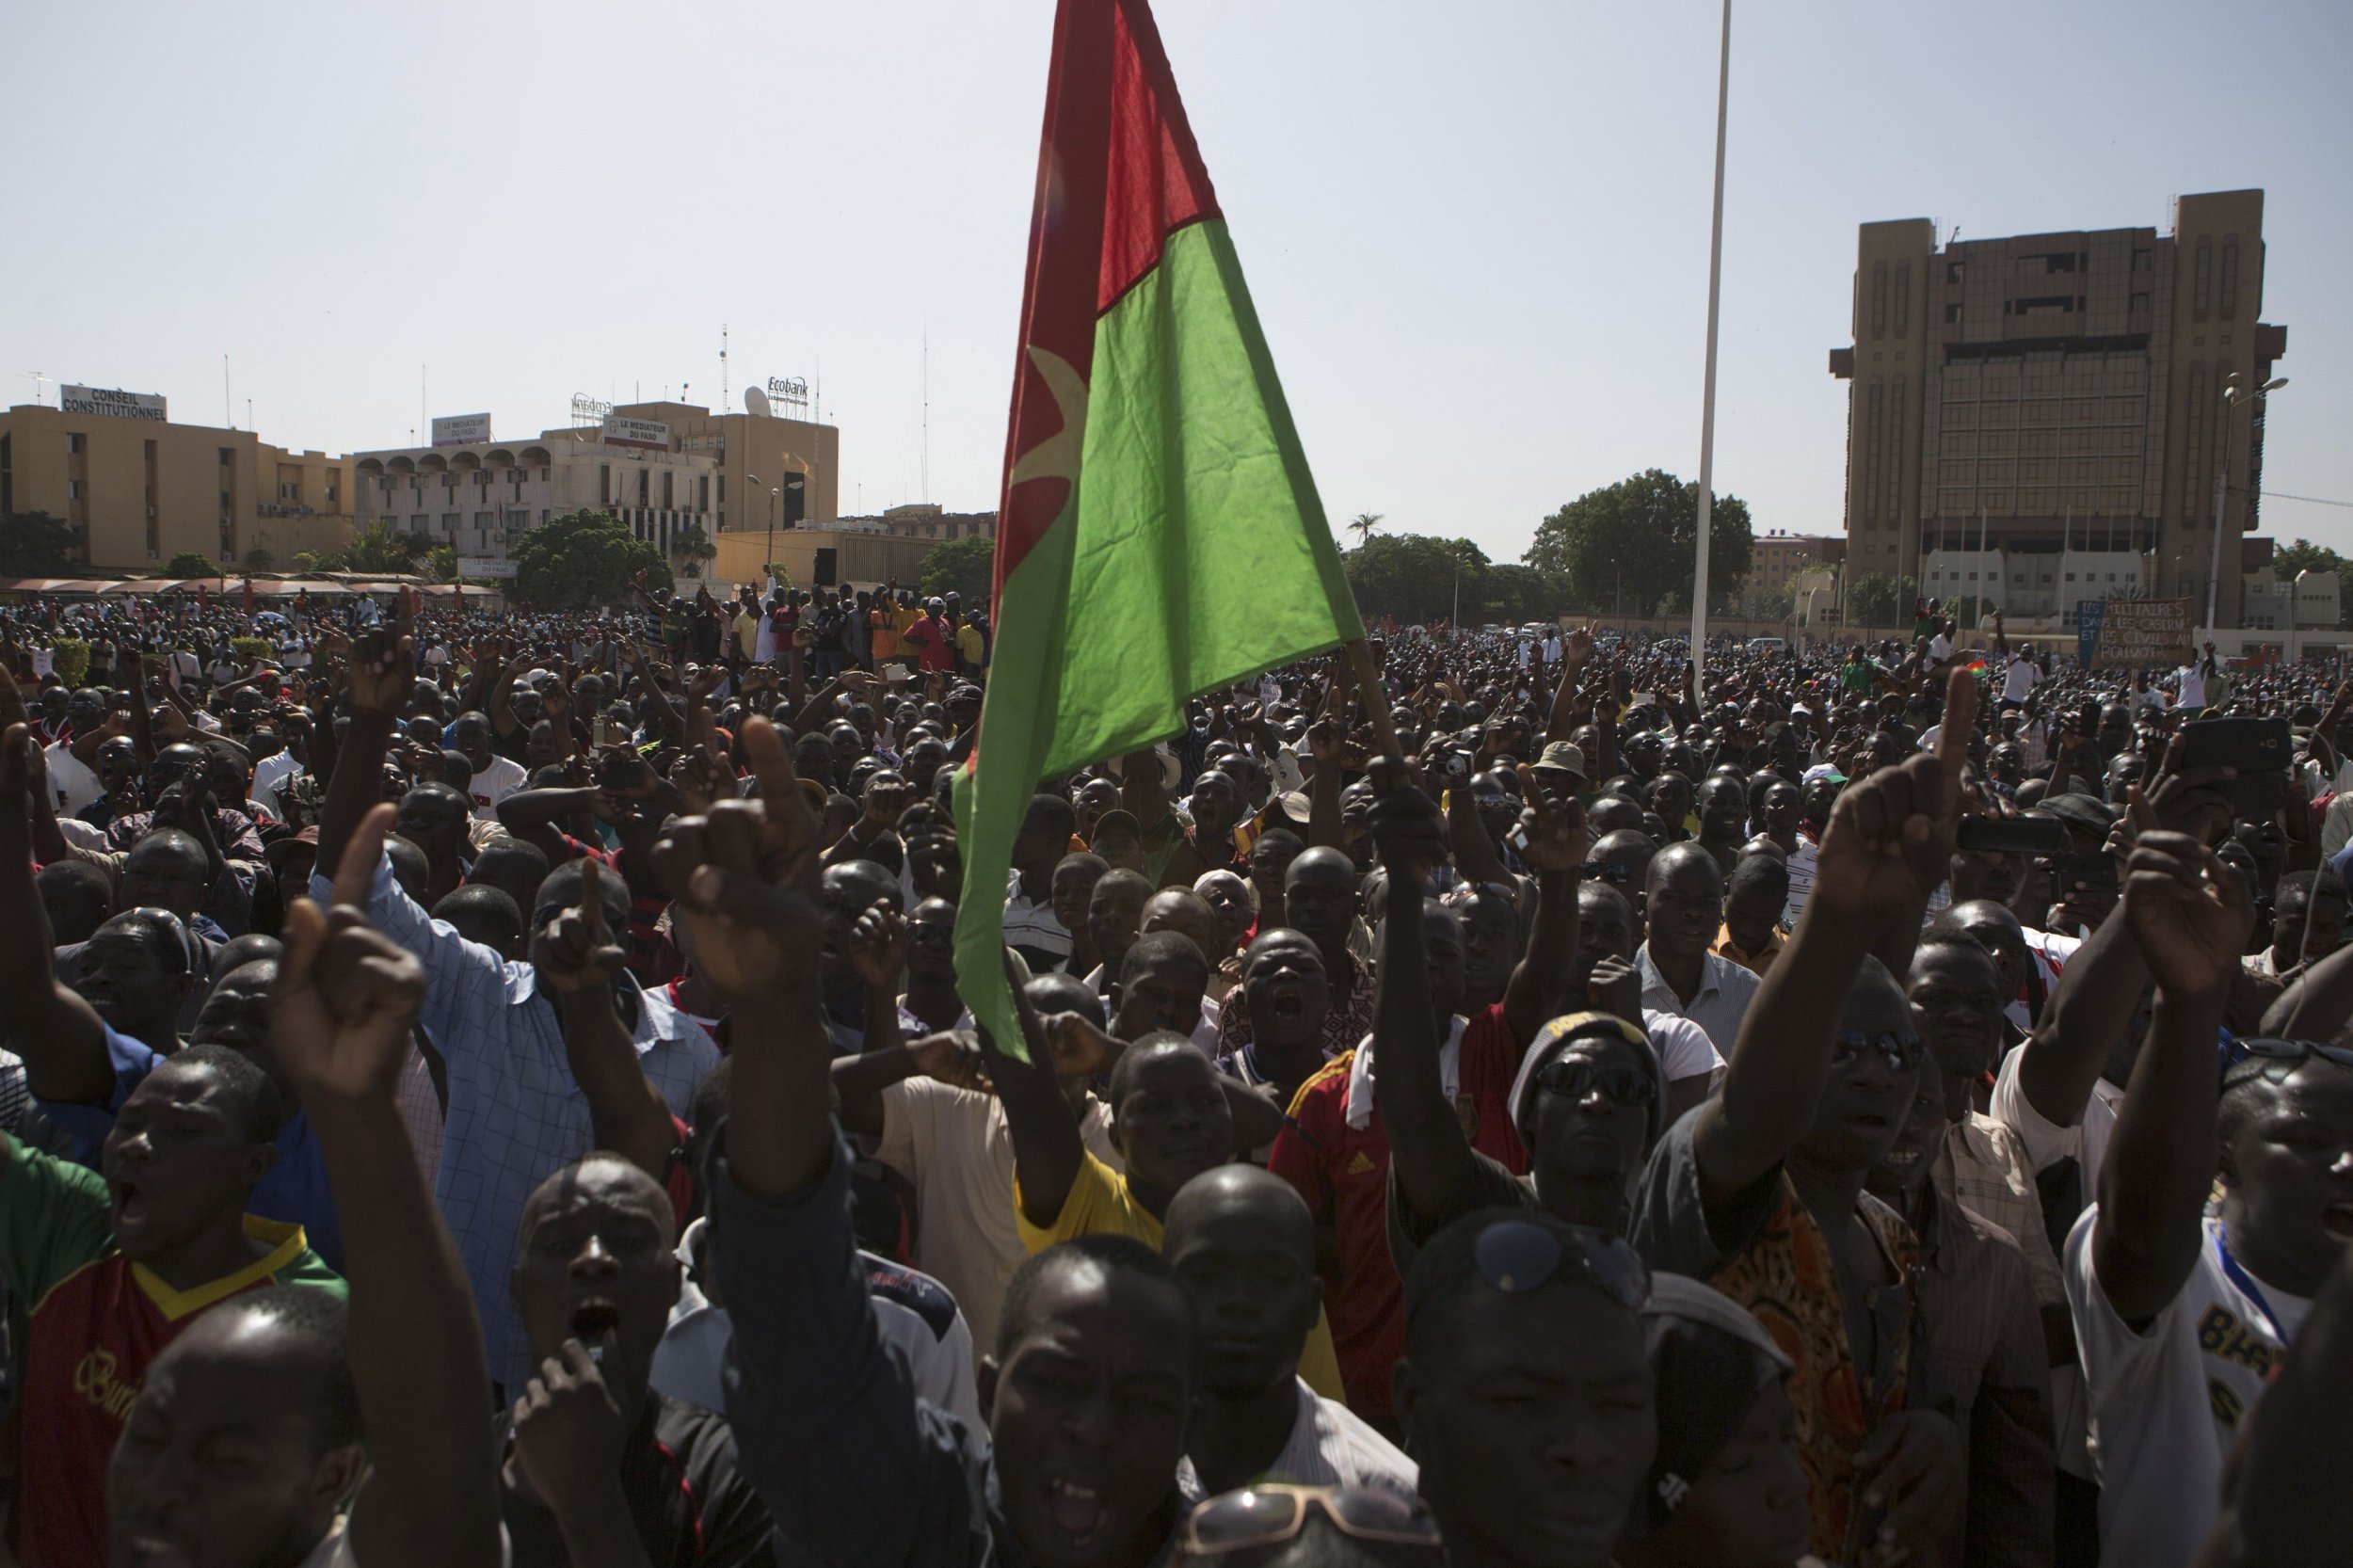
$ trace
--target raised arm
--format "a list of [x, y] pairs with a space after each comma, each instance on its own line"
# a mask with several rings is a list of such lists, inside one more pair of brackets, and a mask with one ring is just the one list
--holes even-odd
[[351, 1360], [372, 1464], [348, 1524], [356, 1557], [366, 1561], [435, 1563], [442, 1568], [495, 1568], [503, 1560], [497, 1455], [482, 1411], [488, 1372], [480, 1327], [464, 1269], [415, 1156], [394, 1097], [424, 985], [417, 960], [369, 927], [361, 908], [392, 809], [379, 805], [354, 834], [339, 869], [337, 907], [328, 916], [305, 900], [289, 911], [273, 1007], [273, 1048], [315, 1132], [343, 1229], [350, 1302]]
[[588, 1102], [595, 1147], [618, 1153], [658, 1181], [664, 1178], [679, 1141], [667, 1102], [647, 1079], [616, 1005], [615, 986], [622, 972], [625, 953], [610, 928], [600, 897], [600, 864], [592, 857], [584, 862], [578, 906], [558, 912], [533, 936], [532, 955], [537, 984], [551, 995], [558, 1016], [570, 1070]]
[[1515, 1043], [1524, 1048], [1560, 1004], [1563, 980], [1578, 942], [1580, 869], [1587, 854], [1588, 838], [1583, 808], [1574, 797], [1558, 802], [1544, 795], [1529, 764], [1519, 765], [1523, 799], [1532, 803], [1522, 810], [1520, 828], [1525, 846], [1522, 852], [1536, 874], [1537, 904], [1526, 950], [1510, 976], [1503, 1000], [1504, 1017]]
[[2096, 1276], [2118, 1318], [2136, 1328], [2155, 1316], [2182, 1289], [2202, 1243], [2201, 1218], [2216, 1169], [2217, 1088], [2217, 1049], [2224, 1000], [2252, 920], [2251, 902], [2242, 882], [2202, 844], [2184, 835], [2155, 832], [2141, 834], [2129, 861], [2125, 912], [2132, 936], [2159, 984], [2149, 1040], [2137, 1061], [2100, 1175], [2100, 1208], [2090, 1242]]
[[26, 726], [16, 723], [0, 735], [0, 1027], [25, 1064], [25, 1083], [34, 1096], [60, 1103], [93, 1103], [105, 1099], [115, 1081], [103, 1023], [88, 1002], [55, 977], [53, 933], [35, 883], [28, 834], [40, 747]]
[[1076, 1114], [1061, 1090], [1041, 1024], [1020, 984], [1015, 983], [1011, 990], [1025, 1038], [1028, 1061], [1017, 1060], [1000, 1048], [984, 1030], [981, 1034], [984, 1059], [1003, 1107], [1015, 1157], [1016, 1185], [1022, 1217], [1034, 1226], [1047, 1229], [1056, 1223], [1084, 1163], [1086, 1153]]
[[1588, 626], [1571, 631], [1563, 638], [1561, 678], [1552, 700], [1543, 739], [1545, 744], [1571, 739], [1576, 727], [1577, 690], [1580, 673], [1592, 655], [1593, 645], [1592, 627]]
[[1726, 1204], [1780, 1165], [1810, 1125], [1828, 1070], [1846, 996], [1883, 921], [1914, 908], [1945, 876], [1958, 818], [1961, 774], [1976, 703], [1975, 678], [1956, 669], [1948, 683], [1947, 722], [1936, 751], [1874, 774], [1842, 792], [1822, 839], [1814, 889], [1787, 946], [1763, 980], [1742, 1022], [1720, 1094], [1702, 1106], [1690, 1135], [1704, 1205]]
[[323, 868], [340, 865], [344, 848], [358, 825], [384, 796], [382, 763], [396, 726], [398, 710], [413, 684], [414, 660], [413, 642], [392, 632], [379, 630], [362, 634], [353, 645], [346, 671], [352, 715], [321, 806], [316, 864]]
[[533, 843], [547, 856], [552, 867], [571, 858], [571, 851], [565, 843], [558, 824], [582, 813], [594, 814], [600, 806], [600, 791], [592, 786], [526, 789], [508, 795], [495, 808], [500, 824], [515, 837]]
[[2018, 1088], [2036, 1114], [2056, 1127], [2073, 1127], [2078, 1122], [2117, 1042], [2130, 1023], [2150, 976], [2138, 945], [2132, 939], [2128, 919], [2110, 917], [2075, 950], [2046, 1003], [2043, 1014], [2019, 1057]]
[[1458, 1214], [1474, 1199], [1478, 1162], [1461, 1121], [1442, 1084], [1439, 1037], [1428, 975], [1423, 905], [1431, 870], [1445, 858], [1445, 837], [1438, 809], [1425, 792], [1406, 782], [1403, 762], [1383, 758], [1372, 767], [1377, 797], [1371, 817], [1376, 846], [1387, 877], [1377, 962], [1372, 1041], [1376, 1055], [1375, 1102], [1390, 1144], [1392, 1174], [1406, 1208], [1424, 1215]]
[[702, 977], [727, 1000], [735, 1022], [728, 1132], [712, 1177], [712, 1257], [734, 1324], [728, 1413], [743, 1464], [782, 1535], [823, 1562], [933, 1561], [922, 1550], [972, 1521], [961, 1469], [949, 1449], [931, 1440], [904, 1362], [882, 1350], [849, 1216], [849, 1160], [826, 1109], [831, 1053], [810, 954], [823, 943], [817, 856], [822, 840], [779, 739], [764, 718], [747, 722], [744, 744], [760, 791], [758, 800], [719, 800], [706, 815], [679, 821], [657, 852], [680, 918], [689, 922]]

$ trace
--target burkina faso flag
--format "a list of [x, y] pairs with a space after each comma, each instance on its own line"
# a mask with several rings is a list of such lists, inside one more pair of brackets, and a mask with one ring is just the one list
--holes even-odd
[[1048, 81], [996, 551], [992, 663], [975, 756], [955, 780], [965, 880], [955, 932], [960, 989], [1003, 1048], [1020, 1048], [1001, 967], [1001, 920], [1014, 840], [1039, 781], [1178, 733], [1188, 698], [1364, 634], [1222, 215], [1145, 0], [1060, 0]]

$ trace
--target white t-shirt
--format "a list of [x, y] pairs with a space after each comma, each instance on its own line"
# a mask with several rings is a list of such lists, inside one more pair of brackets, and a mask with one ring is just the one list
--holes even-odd
[[2197, 1553], [2218, 1516], [2223, 1460], [2265, 1385], [2265, 1375], [2284, 1352], [2278, 1332], [2294, 1336], [2309, 1309], [2309, 1302], [2264, 1286], [2259, 1304], [2223, 1269], [2219, 1222], [2207, 1220], [2197, 1261], [2182, 1289], [2142, 1334], [2136, 1334], [2118, 1317], [2097, 1279], [2090, 1240], [2099, 1210], [2095, 1203], [2082, 1215], [2068, 1237], [2063, 1272], [2090, 1399], [2092, 1460], [2102, 1486], [2099, 1509], [2103, 1563], [2132, 1568], [2181, 1568]]
[[46, 770], [58, 815], [73, 816], [101, 798], [104, 792], [98, 775], [71, 753], [70, 743], [58, 742], [43, 747]]
[[303, 771], [301, 765], [287, 751], [281, 750], [263, 759], [255, 764], [251, 792], [252, 798], [268, 806], [274, 815], [283, 816], [279, 807], [279, 792], [287, 781]]
[[1928, 662], [1934, 664], [1949, 662], [1952, 652], [1952, 642], [1941, 630], [1929, 641], [1927, 650]]
[[[1993, 1116], [2016, 1134], [2037, 1176], [2066, 1159], [2076, 1161], [2082, 1201], [2087, 1207], [2097, 1199], [2099, 1176], [2124, 1091], [2105, 1080], [2097, 1080], [2077, 1124], [2064, 1127], [2049, 1122], [2029, 1103], [2022, 1089], [2020, 1075], [2025, 1046], [2009, 1052], [1999, 1067], [1992, 1098]], [[2080, 1363], [2052, 1368], [2051, 1410], [2059, 1467], [2085, 1480], [2092, 1477], [2088, 1449], [2089, 1411], [2088, 1394]]]
[[477, 820], [497, 821], [497, 804], [507, 796], [525, 787], [529, 776], [521, 766], [509, 759], [493, 754], [488, 766], [476, 772], [468, 789], [474, 805], [473, 815]]
[[2024, 656], [2015, 656], [2006, 668], [2002, 698], [2007, 701], [2024, 702], [2041, 679], [2040, 669]]
[[1686, 1016], [1643, 1009], [1643, 1026], [1669, 1085], [1689, 1078], [1709, 1075], [1726, 1064], [1704, 1029]]
[[2205, 700], [2205, 680], [2201, 665], [2194, 664], [2178, 671], [2180, 705], [2186, 707], [2203, 707]]

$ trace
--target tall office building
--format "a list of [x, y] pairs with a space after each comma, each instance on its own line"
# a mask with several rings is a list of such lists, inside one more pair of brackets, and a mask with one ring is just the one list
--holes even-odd
[[1929, 595], [1968, 594], [2018, 615], [2071, 615], [2076, 601], [2131, 593], [2191, 596], [2193, 619], [2202, 624], [2216, 536], [2217, 480], [2228, 473], [2221, 507], [2219, 624], [2239, 623], [2242, 537], [2255, 526], [2265, 405], [2223, 395], [2233, 372], [2244, 393], [2263, 385], [2286, 349], [2286, 328], [2260, 321], [2265, 256], [2260, 189], [2177, 197], [2171, 230], [2115, 229], [1945, 242], [1928, 218], [1862, 224], [1853, 293], [1853, 345], [1831, 350], [1830, 372], [1849, 382], [1845, 518], [1849, 579], [1869, 572], [1913, 578]]

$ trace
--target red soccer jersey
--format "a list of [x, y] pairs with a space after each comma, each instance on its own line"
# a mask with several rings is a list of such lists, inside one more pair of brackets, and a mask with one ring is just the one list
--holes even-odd
[[[1353, 1050], [1336, 1058], [1303, 1085], [1289, 1108], [1289, 1123], [1273, 1144], [1268, 1167], [1298, 1189], [1319, 1222], [1335, 1227], [1343, 1277], [1326, 1295], [1326, 1307], [1351, 1411], [1385, 1417], [1392, 1414], [1390, 1372], [1403, 1352], [1402, 1283], [1390, 1256], [1385, 1220], [1390, 1150], [1376, 1110], [1362, 1128], [1348, 1126], [1346, 1110]], [[1468, 1020], [1462, 1042], [1456, 1104], [1473, 1146], [1516, 1173], [1525, 1170], [1525, 1155], [1507, 1112], [1508, 1093], [1521, 1054], [1497, 1004]]]
[[111, 1249], [108, 1188], [94, 1173], [14, 1145], [0, 1144], [7, 1160], [0, 1181], [0, 1226], [10, 1232], [4, 1251], [12, 1284], [39, 1294], [26, 1336], [24, 1376], [20, 1407], [18, 1555], [24, 1568], [76, 1568], [107, 1560], [104, 1480], [108, 1461], [148, 1367], [200, 1311], [248, 1289], [296, 1284], [344, 1291], [344, 1285], [307, 1246], [301, 1227], [246, 1216], [247, 1234], [273, 1244], [269, 1254], [241, 1271], [182, 1292]]

